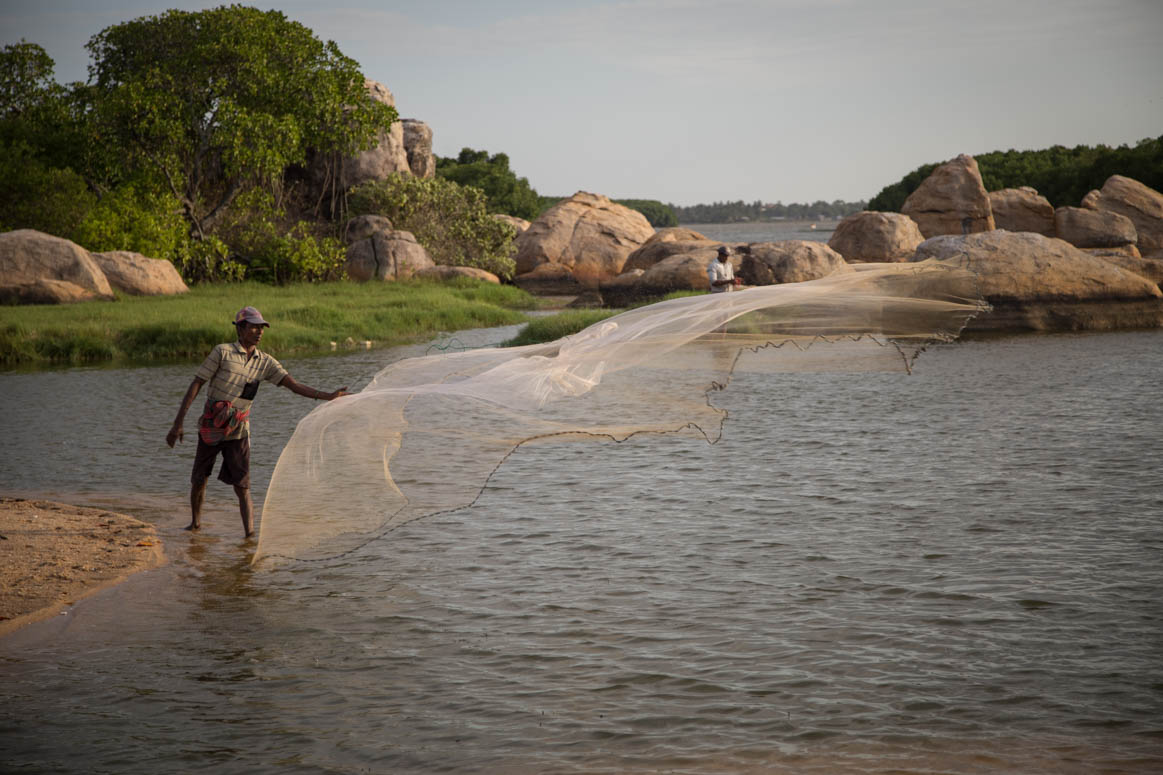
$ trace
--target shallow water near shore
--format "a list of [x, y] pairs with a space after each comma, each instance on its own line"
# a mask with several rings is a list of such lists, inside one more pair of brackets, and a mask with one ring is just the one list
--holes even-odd
[[[521, 449], [501, 468], [473, 509], [411, 524], [341, 560], [253, 571], [229, 488], [212, 481], [203, 533], [182, 532], [192, 443], [170, 451], [161, 440], [194, 368], [76, 370], [0, 376], [0, 391], [27, 412], [3, 414], [2, 490], [116, 508], [157, 524], [171, 562], [0, 641], [0, 757], [15, 772], [428, 772], [1149, 773], [1163, 769], [1163, 479], [1159, 464], [1163, 331], [978, 339], [931, 349], [912, 374], [741, 375], [715, 402], [731, 412], [719, 445], [669, 437]], [[264, 384], [254, 413], [255, 492], [259, 503], [279, 451], [310, 402]], [[384, 362], [413, 349], [286, 362], [298, 380], [323, 387], [365, 383]], [[510, 331], [459, 334], [465, 347], [508, 338]]]

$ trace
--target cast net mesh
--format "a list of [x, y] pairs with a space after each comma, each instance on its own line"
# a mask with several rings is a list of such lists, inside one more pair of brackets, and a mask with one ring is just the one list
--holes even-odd
[[263, 507], [255, 561], [320, 560], [350, 553], [407, 522], [472, 506], [495, 471], [517, 447], [547, 441], [620, 441], [641, 433], [686, 433], [716, 443], [726, 414], [712, 405], [713, 392], [726, 389], [734, 372], [909, 370], [917, 355], [931, 342], [953, 340], [972, 317], [986, 308], [973, 275], [960, 260], [904, 264], [859, 264], [820, 280], [675, 299], [628, 311], [549, 344], [445, 353], [399, 361], [381, 370], [360, 393], [319, 406], [302, 420], [279, 458]]

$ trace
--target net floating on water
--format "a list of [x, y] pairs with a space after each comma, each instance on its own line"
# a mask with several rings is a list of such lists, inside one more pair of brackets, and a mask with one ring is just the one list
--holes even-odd
[[945, 260], [903, 264], [859, 264], [819, 280], [674, 299], [624, 312], [555, 342], [519, 347], [440, 352], [394, 363], [380, 371], [360, 393], [318, 406], [300, 422], [279, 459], [264, 504], [255, 561], [319, 561], [350, 553], [406, 523], [472, 506], [498, 467], [520, 446], [547, 441], [584, 440], [620, 441], [644, 433], [692, 434], [715, 444], [727, 414], [711, 404], [710, 395], [727, 387], [734, 372], [861, 371], [907, 370], [926, 345], [954, 340], [974, 316], [988, 309], [965, 262]]

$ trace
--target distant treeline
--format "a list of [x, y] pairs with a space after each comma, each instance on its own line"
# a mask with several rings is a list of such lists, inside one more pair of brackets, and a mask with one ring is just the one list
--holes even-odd
[[811, 203], [765, 203], [759, 200], [749, 203], [740, 200], [732, 202], [720, 202], [683, 207], [671, 204], [667, 206], [672, 209], [680, 223], [725, 223], [750, 221], [795, 220], [816, 220], [837, 219], [866, 209], [867, 203], [863, 201], [849, 202], [838, 200], [829, 203], [821, 200]]
[[[975, 156], [985, 187], [989, 191], [1026, 186], [1033, 187], [1056, 207], [1077, 206], [1088, 192], [1101, 187], [1112, 174], [1127, 176], [1157, 190], [1163, 190], [1163, 136], [1141, 140], [1132, 147], [1124, 145], [1113, 148], [1105, 145], [1066, 147], [1057, 145], [1047, 149], [1032, 151], [996, 151]], [[885, 212], [898, 212], [906, 199], [940, 163], [930, 163], [917, 168], [899, 181], [884, 188], [868, 204], [868, 209]]]

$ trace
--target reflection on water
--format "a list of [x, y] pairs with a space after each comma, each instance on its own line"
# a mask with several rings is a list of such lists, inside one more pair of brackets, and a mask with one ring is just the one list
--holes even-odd
[[[172, 562], [0, 642], [0, 749], [15, 771], [426, 772], [1148, 773], [1163, 769], [1163, 495], [1158, 463], [1161, 332], [999, 339], [939, 347], [922, 357], [914, 374], [741, 374], [715, 401], [730, 413], [719, 445], [675, 437], [640, 438], [624, 444], [539, 445], [510, 457], [473, 510], [414, 523], [342, 560], [251, 571], [229, 488], [212, 483], [207, 529], [195, 537], [181, 531], [191, 447], [172, 454], [162, 439], [189, 377], [187, 369], [72, 371], [0, 377], [5, 396], [53, 409], [47, 432], [26, 434], [7, 413], [2, 428], [18, 444], [3, 451], [4, 489], [65, 493], [108, 503], [112, 493], [133, 491], [127, 510], [158, 523]], [[277, 451], [310, 403], [273, 388], [255, 404], [256, 460], [268, 479]], [[310, 385], [367, 381], [382, 352], [287, 364]], [[126, 431], [157, 445], [124, 445]], [[149, 397], [122, 408], [116, 396]]]

